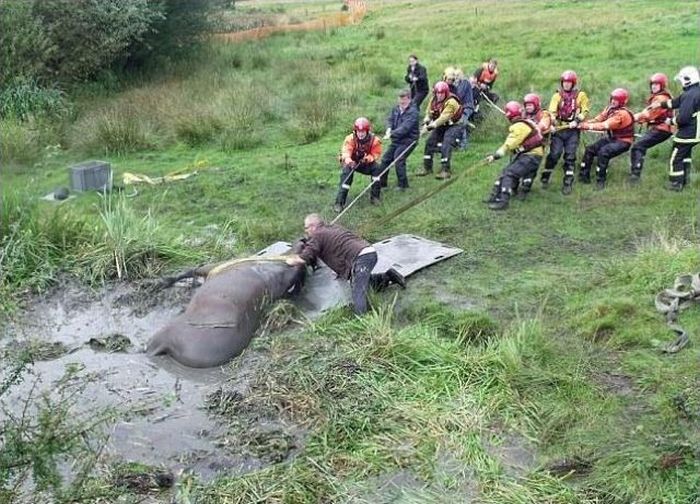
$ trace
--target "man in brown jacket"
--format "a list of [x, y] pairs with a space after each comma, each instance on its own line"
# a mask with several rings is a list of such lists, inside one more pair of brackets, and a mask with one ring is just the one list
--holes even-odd
[[353, 308], [356, 314], [361, 315], [367, 312], [368, 308], [367, 292], [370, 286], [380, 290], [393, 282], [405, 289], [405, 281], [395, 270], [391, 269], [382, 274], [371, 274], [373, 269], [377, 262], [377, 254], [375, 249], [365, 240], [339, 225], [328, 224], [317, 214], [308, 214], [304, 221], [304, 228], [307, 239], [305, 244], [300, 253], [289, 257], [286, 262], [291, 266], [314, 264], [318, 258], [325, 263], [341, 278], [351, 281]]

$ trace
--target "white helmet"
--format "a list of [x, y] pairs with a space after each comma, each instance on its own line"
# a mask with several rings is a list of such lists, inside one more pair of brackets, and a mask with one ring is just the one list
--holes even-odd
[[685, 88], [691, 85], [696, 84], [700, 82], [700, 74], [697, 68], [693, 66], [687, 66], [683, 67], [675, 77], [675, 80], [679, 81], [682, 85]]

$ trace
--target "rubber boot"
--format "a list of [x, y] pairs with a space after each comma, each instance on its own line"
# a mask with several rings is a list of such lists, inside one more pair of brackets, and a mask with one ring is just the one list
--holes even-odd
[[545, 189], [549, 186], [552, 172], [552, 170], [549, 170], [545, 169], [542, 173], [540, 177], [541, 186], [544, 190]]
[[421, 172], [416, 173], [416, 176], [423, 177], [421, 176], [426, 176], [433, 173], [433, 165], [432, 156], [427, 156], [427, 154], [424, 158], [423, 168]]
[[533, 181], [532, 178], [523, 179], [517, 192], [515, 196], [518, 200], [522, 201], [526, 200], [527, 197], [531, 190]]
[[570, 195], [572, 192], [574, 179], [573, 176], [567, 176], [565, 175], [562, 187], [561, 192], [564, 195]]
[[495, 202], [498, 198], [501, 191], [501, 188], [500, 179], [493, 184], [492, 190], [488, 197], [482, 200], [482, 202], [487, 203], [491, 203]]
[[580, 182], [585, 184], [589, 184], [591, 183], [590, 172], [590, 166], [586, 165], [586, 163], [582, 162], [580, 166], [580, 170], [579, 175], [578, 177]]
[[348, 190], [342, 189], [338, 192], [336, 199], [333, 209], [335, 212], [340, 213], [344, 209], [348, 193]]
[[511, 191], [507, 189], [502, 189], [502, 190], [497, 200], [493, 202], [488, 205], [490, 209], [495, 210], [504, 210], [508, 207]]
[[628, 178], [628, 182], [632, 185], [636, 185], [640, 182], [641, 176], [642, 166], [643, 168], [644, 157], [639, 150], [632, 149], [630, 156], [631, 159], [630, 174]]
[[441, 169], [440, 173], [436, 175], [435, 179], [446, 180], [450, 178], [451, 178], [450, 160], [444, 161], [445, 160], [441, 161]]

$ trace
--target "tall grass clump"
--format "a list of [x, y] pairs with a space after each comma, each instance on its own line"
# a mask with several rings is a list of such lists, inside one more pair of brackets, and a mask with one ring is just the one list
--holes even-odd
[[42, 214], [36, 203], [28, 197], [24, 197], [16, 193], [3, 193], [0, 204], [0, 290], [3, 301], [0, 305], [0, 310], [12, 308], [11, 301], [27, 290], [40, 289], [50, 284], [60, 270], [68, 270], [72, 264], [71, 253], [85, 241], [87, 236], [87, 227], [85, 221], [74, 217], [58, 209], [51, 214]]
[[79, 254], [76, 262], [91, 282], [103, 281], [111, 279], [130, 280], [152, 276], [162, 269], [166, 261], [188, 257], [184, 252], [168, 244], [162, 235], [158, 225], [150, 212], [140, 217], [127, 203], [127, 199], [122, 195], [107, 195], [102, 199], [99, 222], [94, 230], [94, 241]]
[[113, 107], [103, 111], [95, 120], [91, 134], [86, 141], [88, 148], [94, 151], [99, 151], [109, 154], [122, 154], [152, 148], [156, 145], [155, 128], [148, 118], [144, 116], [131, 105]]
[[317, 141], [334, 126], [338, 112], [337, 107], [330, 105], [336, 101], [335, 96], [339, 95], [339, 89], [331, 84], [324, 86], [306, 86], [294, 100], [294, 113], [289, 125], [289, 133], [292, 138], [302, 144], [308, 144]]
[[63, 116], [69, 111], [70, 105], [64, 92], [55, 86], [49, 87], [41, 87], [36, 80], [30, 79], [16, 82], [0, 91], [0, 117], [10, 117], [25, 120], [32, 116], [50, 116], [56, 118]]

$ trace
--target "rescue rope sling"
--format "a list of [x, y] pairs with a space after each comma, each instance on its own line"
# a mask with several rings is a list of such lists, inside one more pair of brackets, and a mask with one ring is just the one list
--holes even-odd
[[655, 301], [656, 310], [665, 315], [669, 329], [676, 333], [677, 337], [676, 340], [661, 347], [661, 350], [667, 353], [676, 353], [687, 345], [689, 341], [688, 333], [680, 326], [676, 322], [680, 311], [694, 304], [700, 304], [700, 273], [681, 275], [677, 277], [672, 288], [664, 290], [657, 294]]

